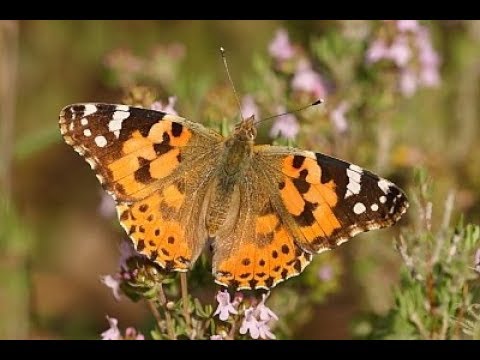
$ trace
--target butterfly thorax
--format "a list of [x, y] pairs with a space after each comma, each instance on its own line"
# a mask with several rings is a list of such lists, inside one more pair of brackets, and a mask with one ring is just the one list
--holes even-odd
[[217, 176], [210, 193], [208, 209], [206, 215], [206, 227], [210, 236], [215, 236], [220, 229], [226, 230], [235, 224], [240, 203], [240, 197], [238, 183], [245, 178], [246, 172], [249, 168], [253, 152], [254, 140], [256, 133], [253, 121], [253, 117], [243, 121], [237, 125], [234, 132], [230, 137], [226, 138], [222, 145], [222, 153], [217, 172]]

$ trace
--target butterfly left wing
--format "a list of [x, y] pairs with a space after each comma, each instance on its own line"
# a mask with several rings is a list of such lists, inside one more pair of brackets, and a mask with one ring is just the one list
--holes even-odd
[[131, 238], [137, 250], [168, 270], [185, 271], [195, 262], [205, 243], [205, 237], [199, 235], [196, 230], [198, 226], [195, 215], [201, 210], [205, 194], [205, 184], [209, 181], [216, 166], [222, 136], [197, 123], [191, 122], [180, 117], [152, 110], [112, 104], [88, 103], [67, 106], [61, 111], [59, 123], [61, 132], [66, 142], [85, 158], [95, 172], [102, 185], [115, 199], [120, 223]]

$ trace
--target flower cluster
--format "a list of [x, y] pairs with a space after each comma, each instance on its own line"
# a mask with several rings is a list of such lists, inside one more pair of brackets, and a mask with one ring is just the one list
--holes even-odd
[[440, 59], [432, 44], [430, 33], [428, 28], [419, 24], [417, 20], [396, 20], [384, 22], [390, 31], [380, 31], [371, 43], [366, 53], [366, 62], [372, 64], [384, 60], [393, 62], [399, 70], [399, 89], [402, 94], [407, 97], [411, 97], [419, 87], [434, 87], [439, 85], [440, 81], [439, 69]]
[[[233, 302], [231, 302], [230, 295], [227, 290], [218, 292], [216, 297], [218, 304], [216, 311], [214, 312], [214, 316], [218, 315], [220, 320], [225, 322], [229, 320], [231, 315], [238, 315], [237, 321], [241, 319], [241, 325], [239, 329], [239, 334], [244, 335], [248, 333], [251, 338], [256, 339], [276, 339], [275, 335], [270, 331], [270, 322], [278, 320], [277, 315], [269, 308], [265, 304], [267, 297], [266, 293], [262, 295], [262, 300], [256, 304], [257, 300], [253, 297], [248, 308], [243, 301], [243, 296], [240, 292], [235, 295]], [[210, 339], [215, 340], [224, 339], [226, 336], [218, 335], [213, 335]]]
[[110, 326], [110, 328], [105, 331], [101, 334], [102, 340], [144, 340], [144, 335], [139, 332], [133, 327], [129, 327], [125, 330], [125, 334], [123, 336], [118, 327], [118, 319], [107, 316], [108, 321]]

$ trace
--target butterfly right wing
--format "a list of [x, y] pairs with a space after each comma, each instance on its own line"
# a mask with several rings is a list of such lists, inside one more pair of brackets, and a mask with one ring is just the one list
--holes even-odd
[[119, 221], [133, 241], [137, 250], [167, 269], [183, 271], [192, 264], [203, 248], [205, 239], [198, 236], [195, 232], [199, 224], [195, 223], [196, 214], [203, 202], [205, 184], [213, 172], [219, 152], [217, 148], [222, 140], [221, 136], [197, 123], [190, 122], [180, 117], [152, 110], [130, 107], [126, 105], [102, 104], [87, 103], [70, 105], [64, 108], [60, 115], [60, 130], [66, 142], [85, 158], [95, 172], [102, 185], [116, 200]]

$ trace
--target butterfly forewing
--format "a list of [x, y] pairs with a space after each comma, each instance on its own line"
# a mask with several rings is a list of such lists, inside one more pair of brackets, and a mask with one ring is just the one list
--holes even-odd
[[290, 228], [300, 246], [305, 250], [316, 253], [333, 248], [360, 232], [387, 227], [397, 222], [409, 206], [404, 192], [391, 182], [353, 164], [319, 153], [279, 147], [262, 147], [257, 153], [260, 168], [264, 168], [265, 178], [270, 179], [271, 187], [279, 189], [276, 204], [277, 211], [283, 216], [285, 222], [292, 224]]

